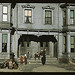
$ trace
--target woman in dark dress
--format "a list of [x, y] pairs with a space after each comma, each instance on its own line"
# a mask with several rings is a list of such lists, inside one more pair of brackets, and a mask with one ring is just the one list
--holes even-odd
[[45, 50], [44, 52], [43, 50], [43, 56], [41, 60], [43, 65], [45, 64], [46, 60]]

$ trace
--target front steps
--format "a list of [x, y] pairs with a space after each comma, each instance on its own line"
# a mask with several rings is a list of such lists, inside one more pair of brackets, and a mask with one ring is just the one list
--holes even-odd
[[[57, 58], [56, 57], [52, 57], [52, 59], [48, 54], [46, 57], [46, 64], [52, 64], [50, 63], [54, 64], [58, 62]], [[26, 61], [30, 64], [41, 64], [42, 63], [41, 60], [42, 55], [39, 60], [37, 57], [35, 61], [35, 58], [30, 58], [32, 59]], [[20, 58], [18, 58], [18, 62], [20, 62]]]

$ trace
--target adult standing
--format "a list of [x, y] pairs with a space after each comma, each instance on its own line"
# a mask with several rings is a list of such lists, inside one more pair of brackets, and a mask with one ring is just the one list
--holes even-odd
[[43, 56], [41, 60], [43, 65], [46, 63], [46, 58], [45, 49], [43, 52]]
[[26, 65], [27, 63], [27, 55], [25, 53], [24, 59]]
[[29, 59], [29, 51], [27, 54], [27, 59]]

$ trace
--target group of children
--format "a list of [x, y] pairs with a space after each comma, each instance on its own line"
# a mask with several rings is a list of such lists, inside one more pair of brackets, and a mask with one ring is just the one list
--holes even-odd
[[23, 59], [26, 65], [27, 63], [27, 55], [25, 53], [24, 59], [21, 55], [20, 59], [20, 63], [23, 64]]

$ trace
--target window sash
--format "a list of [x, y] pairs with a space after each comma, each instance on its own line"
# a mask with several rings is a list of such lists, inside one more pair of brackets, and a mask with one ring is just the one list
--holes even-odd
[[45, 24], [52, 24], [52, 18], [50, 17], [45, 17]]
[[8, 7], [7, 6], [3, 6], [3, 20], [1, 21], [7, 21], [8, 13]]
[[45, 10], [45, 24], [52, 24], [52, 11], [48, 10]]
[[66, 11], [63, 11], [63, 24], [66, 24]]
[[2, 34], [2, 52], [7, 52], [7, 34]]
[[[25, 23], [31, 23], [32, 21], [32, 17], [26, 16], [25, 19]], [[28, 18], [28, 19], [27, 20], [27, 18]]]
[[8, 12], [7, 9], [8, 11], [7, 6], [3, 6], [3, 13], [7, 13]]
[[74, 10], [70, 10], [70, 18], [74, 18]]
[[70, 19], [70, 24], [74, 24], [74, 19]]
[[3, 14], [3, 21], [7, 21], [7, 14]]
[[74, 10], [70, 10], [70, 24], [74, 24]]
[[25, 11], [25, 17], [24, 20], [25, 18], [25, 23], [31, 23], [32, 21], [32, 10], [30, 9], [25, 9], [24, 13]]
[[74, 42], [74, 37], [71, 37], [71, 43], [73, 46]]
[[71, 36], [71, 52], [74, 52], [75, 48], [75, 37], [73, 36]]
[[7, 43], [7, 34], [2, 34], [2, 43]]

